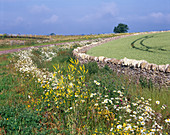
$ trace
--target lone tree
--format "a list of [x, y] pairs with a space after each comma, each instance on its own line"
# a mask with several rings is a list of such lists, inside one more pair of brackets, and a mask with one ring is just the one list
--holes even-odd
[[113, 31], [116, 33], [124, 33], [128, 32], [129, 28], [128, 29], [128, 25], [120, 23], [119, 23], [117, 27], [116, 28], [115, 26]]
[[50, 36], [55, 36], [56, 34], [55, 33], [51, 33]]

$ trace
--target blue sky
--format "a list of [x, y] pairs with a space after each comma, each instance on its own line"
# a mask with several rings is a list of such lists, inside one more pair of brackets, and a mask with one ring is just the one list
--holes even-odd
[[162, 30], [170, 30], [170, 0], [0, 0], [0, 33], [17, 34], [41, 34], [46, 35], [51, 33], [67, 35], [84, 34], [91, 34], [112, 33], [114, 26], [116, 26], [120, 23], [125, 23], [130, 27], [129, 32], [157, 31]]

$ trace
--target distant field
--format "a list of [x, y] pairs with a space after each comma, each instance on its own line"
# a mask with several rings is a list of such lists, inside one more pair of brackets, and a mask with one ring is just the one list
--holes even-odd
[[[3, 34], [5, 35], [0, 34], [0, 51], [13, 49], [20, 48], [28, 47], [32, 46], [36, 46], [52, 44], [66, 42], [80, 41], [84, 40], [88, 40], [102, 38], [108, 38], [110, 37], [122, 35], [123, 34], [115, 34], [111, 33], [113, 34], [107, 34], [89, 35], [56, 35], [52, 36], [34, 35], [27, 35], [17, 36], [9, 35]], [[125, 32], [124, 34], [126, 34]]]
[[162, 32], [164, 33], [159, 33], [140, 35], [123, 38], [109, 42], [93, 48], [88, 51], [87, 54], [94, 56], [103, 56], [111, 58], [124, 59], [122, 58], [126, 57], [130, 59], [142, 60], [143, 59], [149, 62], [149, 63], [153, 63], [161, 65], [162, 64], [170, 64], [170, 32]]

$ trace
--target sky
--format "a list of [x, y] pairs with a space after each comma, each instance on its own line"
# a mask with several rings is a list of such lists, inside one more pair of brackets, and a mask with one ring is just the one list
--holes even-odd
[[138, 32], [153, 31], [170, 30], [170, 0], [0, 0], [0, 33], [3, 34], [5, 33], [10, 34], [26, 34], [47, 35], [51, 33], [66, 35], [92, 34], [114, 33], [113, 32], [114, 27], [121, 23], [127, 24], [129, 27], [129, 32]]

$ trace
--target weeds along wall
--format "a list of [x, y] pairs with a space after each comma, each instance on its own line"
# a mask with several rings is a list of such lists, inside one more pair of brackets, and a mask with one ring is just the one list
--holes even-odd
[[[148, 82], [150, 80], [156, 85], [170, 87], [170, 66], [169, 64], [163, 65], [158, 65], [150, 63], [146, 62], [148, 61], [142, 60], [128, 59], [125, 57], [124, 59], [118, 60], [114, 58], [109, 58], [102, 56], [97, 57], [86, 54], [86, 51], [92, 48], [100, 45], [107, 42], [121, 38], [134, 35], [138, 35], [136, 34], [132, 34], [130, 35], [125, 35], [104, 39], [103, 40], [96, 43], [92, 43], [92, 44], [81, 47], [79, 47], [73, 50], [73, 54], [82, 64], [90, 62], [97, 62], [97, 63], [99, 67], [103, 67], [106, 65], [109, 67], [118, 74], [125, 74], [129, 76], [130, 76], [130, 78], [134, 80], [138, 83], [141, 78], [145, 78]], [[140, 34], [144, 34], [146, 33], [142, 33]]]

